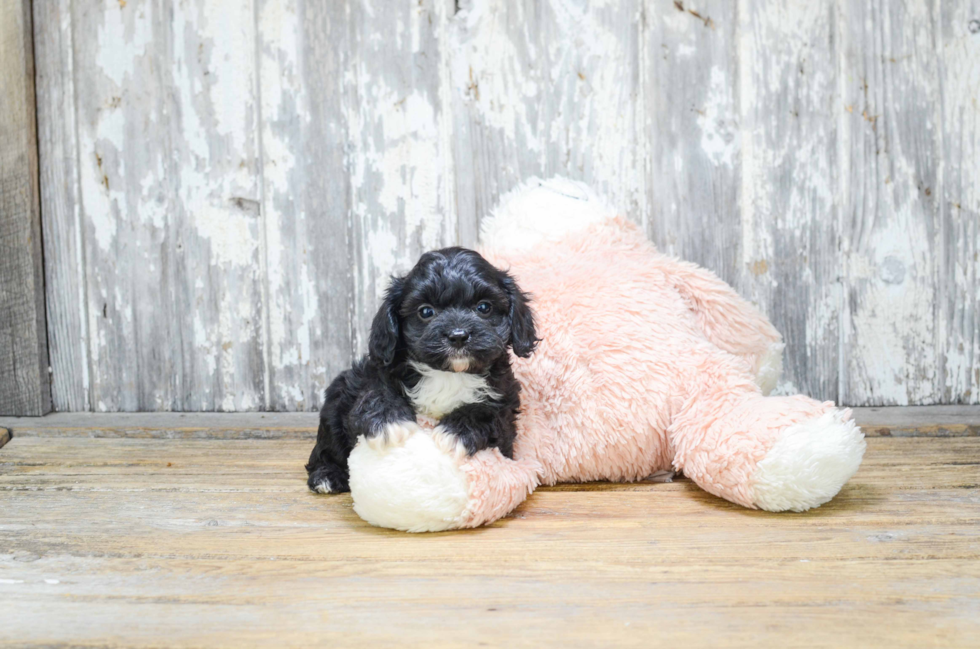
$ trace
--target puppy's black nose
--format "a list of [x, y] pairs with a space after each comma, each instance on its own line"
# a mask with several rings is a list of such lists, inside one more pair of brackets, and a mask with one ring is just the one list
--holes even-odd
[[447, 337], [452, 345], [456, 347], [462, 347], [467, 341], [469, 337], [468, 331], [464, 329], [454, 329], [447, 334]]

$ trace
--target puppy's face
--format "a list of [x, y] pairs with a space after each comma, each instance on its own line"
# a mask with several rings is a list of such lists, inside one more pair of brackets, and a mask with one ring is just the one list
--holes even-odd
[[389, 365], [400, 351], [409, 359], [440, 370], [477, 373], [484, 371], [511, 346], [519, 357], [530, 355], [536, 342], [532, 316], [526, 298], [509, 275], [493, 266], [474, 251], [461, 248], [448, 248], [425, 254], [406, 277], [395, 278], [372, 328], [371, 352], [376, 361]]

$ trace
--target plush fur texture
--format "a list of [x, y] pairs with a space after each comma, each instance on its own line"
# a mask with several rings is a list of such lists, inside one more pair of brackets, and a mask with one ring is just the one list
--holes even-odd
[[788, 427], [759, 463], [752, 477], [752, 499], [755, 506], [768, 511], [804, 511], [825, 503], [832, 499], [840, 488], [859, 468], [866, 445], [860, 429], [850, 420], [848, 411], [833, 410], [819, 417]]
[[[846, 412], [803, 396], [763, 396], [777, 383], [783, 340], [764, 316], [709, 271], [658, 253], [634, 225], [614, 215], [585, 187], [565, 180], [530, 182], [483, 224], [484, 256], [497, 267], [507, 268], [535, 298], [534, 309], [540, 343], [533, 357], [513, 360], [514, 377], [523, 385], [513, 460], [492, 449], [461, 455], [454, 451], [444, 454], [457, 462], [459, 473], [439, 472], [446, 482], [426, 478], [438, 436], [425, 428], [415, 431], [419, 454], [388, 455], [390, 463], [362, 475], [354, 499], [366, 521], [399, 529], [436, 528], [426, 503], [439, 501], [441, 491], [467, 494], [465, 506], [438, 510], [439, 530], [487, 524], [512, 510], [539, 484], [598, 480], [633, 481], [663, 471], [681, 471], [705, 490], [746, 507], [797, 511], [818, 506], [834, 496], [859, 466], [864, 450], [863, 437]], [[398, 519], [369, 512], [359, 502], [378, 483], [386, 492], [397, 487], [393, 475], [412, 476], [412, 498], [398, 500]]]
[[351, 474], [350, 487], [358, 515], [376, 525], [412, 532], [439, 531], [462, 526], [465, 521], [464, 513], [469, 501], [468, 484], [461, 467], [467, 452], [443, 432], [430, 431], [429, 434], [401, 435], [391, 438], [382, 446], [374, 447], [363, 437], [350, 454], [349, 465]]
[[526, 251], [543, 242], [559, 242], [569, 232], [584, 229], [607, 218], [616, 216], [617, 212], [602, 201], [589, 186], [556, 176], [548, 180], [532, 178], [503, 196], [500, 204], [493, 212], [491, 218], [482, 220], [480, 236], [482, 246], [487, 249], [504, 250], [515, 253]]
[[485, 449], [470, 455], [462, 445], [432, 421], [423, 419], [421, 427], [410, 427], [385, 441], [379, 437], [361, 439], [350, 455], [349, 462], [351, 474], [350, 487], [356, 513], [373, 525], [411, 532], [430, 532], [477, 526], [498, 519], [520, 504], [536, 486], [540, 465], [532, 460], [509, 460], [496, 448]]
[[373, 322], [369, 343], [370, 354], [337, 377], [327, 389], [317, 440], [307, 465], [309, 488], [318, 493], [344, 492], [350, 488], [348, 456], [362, 438], [367, 438], [369, 448], [396, 441], [394, 435], [416, 425], [418, 415], [440, 418], [443, 432], [459, 440], [470, 454], [496, 446], [506, 458], [512, 457], [520, 387], [513, 374], [508, 348], [519, 358], [530, 355], [538, 342], [528, 298], [507, 273], [494, 267], [476, 252], [457, 247], [426, 253], [406, 277], [395, 277]]

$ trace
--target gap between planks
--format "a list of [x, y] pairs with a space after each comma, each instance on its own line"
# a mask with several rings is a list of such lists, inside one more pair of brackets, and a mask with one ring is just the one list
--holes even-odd
[[[318, 414], [311, 412], [294, 413], [57, 413], [35, 418], [0, 418], [0, 430], [8, 429], [7, 439], [18, 436], [29, 437], [155, 438], [160, 439], [314, 439], [318, 423]], [[913, 407], [882, 407], [852, 408], [853, 416], [868, 437], [980, 437], [980, 406], [917, 406]], [[0, 433], [0, 448], [5, 442], [4, 433]]]

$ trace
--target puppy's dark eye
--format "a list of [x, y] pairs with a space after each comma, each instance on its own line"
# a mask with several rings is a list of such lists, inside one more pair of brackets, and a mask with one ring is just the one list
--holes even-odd
[[492, 305], [486, 301], [482, 301], [476, 306], [476, 310], [481, 314], [486, 315], [492, 312]]
[[418, 309], [418, 316], [423, 320], [427, 320], [431, 318], [436, 314], [432, 306], [424, 305]]

